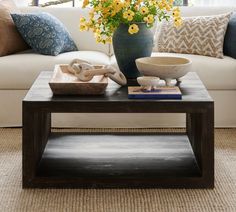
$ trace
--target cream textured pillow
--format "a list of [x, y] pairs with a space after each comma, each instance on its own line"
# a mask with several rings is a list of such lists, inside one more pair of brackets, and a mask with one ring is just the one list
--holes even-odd
[[11, 17], [10, 13], [18, 13], [20, 12], [12, 0], [0, 0], [0, 56], [5, 56], [11, 54], [28, 49], [29, 48], [17, 30], [15, 25]]
[[189, 17], [183, 18], [183, 22], [182, 26], [178, 28], [174, 27], [173, 22], [163, 22], [159, 29], [157, 30], [156, 35], [156, 45], [154, 49], [155, 51], [164, 52], [182, 53], [189, 54], [195, 54], [214, 57], [223, 58], [223, 48], [224, 38], [230, 17], [230, 13], [226, 14], [213, 16], [209, 16]]

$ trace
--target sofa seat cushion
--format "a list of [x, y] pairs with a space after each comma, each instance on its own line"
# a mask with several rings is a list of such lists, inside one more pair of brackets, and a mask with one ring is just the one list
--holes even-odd
[[25, 89], [29, 89], [30, 87], [41, 71], [53, 71], [55, 64], [68, 64], [72, 60], [76, 58], [82, 59], [87, 61], [93, 64], [101, 65], [103, 64], [107, 65], [110, 63], [110, 59], [105, 53], [94, 51], [77, 51], [65, 53], [61, 54], [57, 56], [49, 56], [37, 54], [30, 51], [24, 52], [4, 57], [0, 57], [0, 89], [11, 90], [16, 89], [14, 90], [20, 89], [18, 90]]
[[[199, 76], [207, 88], [207, 89], [218, 90], [232, 90], [236, 89], [236, 60], [230, 57], [225, 56], [224, 59], [220, 59], [211, 57], [196, 55], [187, 54], [167, 53], [159, 53], [155, 52], [151, 55], [154, 56], [174, 56], [185, 57], [191, 60], [192, 60], [192, 64], [191, 71], [197, 72]], [[111, 64], [116, 67], [117, 67], [115, 56], [112, 56], [111, 60]]]

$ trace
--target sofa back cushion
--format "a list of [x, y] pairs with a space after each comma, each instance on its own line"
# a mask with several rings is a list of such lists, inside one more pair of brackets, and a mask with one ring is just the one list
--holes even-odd
[[181, 7], [181, 13], [182, 17], [187, 17], [204, 16], [210, 16], [223, 14], [228, 13], [230, 13], [236, 10], [236, 5], [234, 6], [229, 7], [219, 6], [197, 6]]
[[16, 6], [13, 1], [9, 0], [0, 0], [0, 57], [15, 53], [21, 51], [25, 50], [29, 48], [20, 35], [15, 26], [11, 17], [10, 13], [15, 12], [20, 12], [19, 10]]
[[92, 32], [81, 32], [79, 28], [80, 17], [84, 16], [88, 18], [88, 11], [87, 9], [77, 8], [49, 8], [31, 7], [27, 7], [25, 8], [21, 8], [22, 13], [43, 12], [47, 12], [51, 14], [57, 18], [63, 23], [70, 33], [77, 46], [79, 50], [87, 50], [100, 51], [104, 53], [109, 54], [109, 45], [100, 44], [96, 43], [96, 40], [95, 40]]

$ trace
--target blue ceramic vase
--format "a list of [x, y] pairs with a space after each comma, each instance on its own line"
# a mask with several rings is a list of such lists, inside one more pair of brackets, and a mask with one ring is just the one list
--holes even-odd
[[135, 34], [129, 34], [128, 30], [129, 26], [130, 25], [124, 24], [120, 24], [120, 25], [116, 30], [114, 33], [113, 38], [113, 46], [115, 55], [120, 71], [122, 71], [127, 78], [128, 79], [136, 79], [140, 74], [136, 66], [135, 61], [138, 58], [151, 56], [151, 55], [153, 48], [153, 35], [152, 31], [148, 28], [147, 27], [145, 23], [135, 23], [137, 24], [139, 28], [139, 32]]

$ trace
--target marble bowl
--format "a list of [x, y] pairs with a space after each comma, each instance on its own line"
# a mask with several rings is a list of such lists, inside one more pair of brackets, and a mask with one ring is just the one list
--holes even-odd
[[182, 80], [180, 78], [187, 74], [190, 69], [190, 67], [192, 63], [190, 59], [179, 57], [170, 57], [162, 56], [164, 57], [159, 56], [161, 57], [145, 57], [137, 59], [136, 60], [136, 64], [139, 71], [142, 75], [147, 76], [153, 76], [158, 77], [161, 79], [165, 80], [167, 86], [171, 86], [171, 81], [172, 79], [176, 79], [178, 83]]
[[138, 77], [137, 80], [138, 84], [140, 85], [142, 89], [147, 90], [149, 91], [154, 90], [158, 87], [159, 83], [159, 80], [161, 80], [157, 77], [145, 76], [141, 76], [143, 77]]

